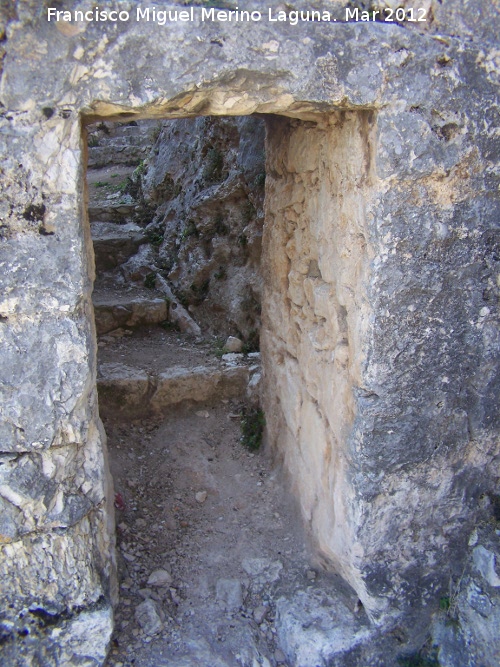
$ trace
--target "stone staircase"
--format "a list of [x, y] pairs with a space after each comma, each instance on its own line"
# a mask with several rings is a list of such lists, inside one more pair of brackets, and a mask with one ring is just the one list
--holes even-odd
[[156, 267], [154, 248], [148, 241], [147, 220], [143, 220], [141, 204], [128, 192], [134, 170], [143, 169], [143, 162], [154, 142], [156, 121], [137, 125], [100, 124], [90, 128], [88, 172], [89, 204], [88, 210], [96, 264], [96, 279], [93, 296], [94, 311], [99, 350], [98, 359], [98, 386], [101, 416], [107, 417], [118, 416], [137, 417], [160, 413], [170, 406], [185, 402], [212, 402], [223, 399], [245, 397], [249, 380], [253, 377], [252, 386], [256, 384], [257, 360], [234, 354], [217, 358], [213, 340], [202, 338], [200, 329], [176, 298]]
[[111, 164], [115, 166], [137, 167], [140, 160], [146, 157], [153, 141], [154, 133], [158, 123], [154, 121], [144, 121], [139, 124], [132, 120], [132, 123], [123, 125], [107, 123], [103, 123], [93, 126], [89, 147], [88, 168], [93, 169], [102, 169]]

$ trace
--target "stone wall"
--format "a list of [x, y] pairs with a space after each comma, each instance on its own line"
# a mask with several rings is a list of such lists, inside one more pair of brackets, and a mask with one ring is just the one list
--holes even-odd
[[[341, 570], [373, 617], [437, 604], [452, 575], [459, 575], [466, 525], [472, 526], [480, 513], [479, 501], [497, 464], [498, 443], [487, 425], [495, 418], [495, 385], [490, 371], [491, 327], [489, 302], [495, 289], [488, 250], [480, 262], [464, 225], [463, 213], [448, 204], [427, 203], [431, 192], [447, 197], [441, 172], [428, 154], [423, 176], [401, 177], [396, 198], [381, 175], [387, 142], [382, 114], [367, 112], [339, 112], [313, 122], [273, 120], [268, 123], [268, 178], [264, 248], [263, 348], [265, 375], [265, 403], [270, 440], [288, 471], [320, 551]], [[457, 337], [455, 316], [467, 309], [476, 313], [473, 325]], [[459, 291], [454, 285], [459, 275], [480, 275], [490, 289], [474, 288], [462, 278]], [[491, 231], [478, 231], [478, 221], [467, 216], [473, 238], [491, 239]], [[468, 368], [482, 367], [480, 387], [477, 375], [456, 361], [461, 354], [475, 359]], [[412, 115], [399, 120], [400, 128], [411, 137]], [[425, 231], [431, 218], [439, 238]], [[421, 188], [420, 198], [412, 206], [410, 196]], [[487, 329], [484, 361], [478, 360]], [[482, 395], [480, 412], [473, 396]]]
[[353, 458], [347, 446], [357, 411], [357, 392], [363, 389], [370, 307], [367, 295], [369, 268], [372, 250], [369, 245], [366, 211], [374, 184], [375, 113], [369, 112], [335, 112], [318, 118], [317, 122], [286, 121], [276, 118], [268, 121], [268, 178], [263, 266], [265, 287], [262, 344], [264, 359], [266, 395], [264, 401], [270, 439], [290, 474], [305, 517], [322, 551], [343, 573], [370, 608], [359, 568], [362, 544], [356, 544], [357, 502], [352, 482]]
[[172, 118], [212, 115], [275, 114], [288, 117], [270, 120], [265, 256], [264, 340], [270, 441], [288, 470], [325, 561], [340, 568], [375, 620], [416, 617], [421, 624], [438, 605], [447, 580], [461, 572], [464, 547], [472, 526], [489, 510], [477, 500], [494, 492], [498, 479], [498, 238], [497, 187], [498, 49], [495, 41], [496, 3], [431, 2], [435, 18], [425, 33], [406, 25], [329, 23], [173, 24], [163, 29], [152, 23], [99, 24], [47, 23], [39, 3], [18, 0], [5, 12], [0, 116], [3, 192], [0, 204], [2, 288], [0, 322], [2, 345], [1, 563], [2, 651], [10, 664], [101, 664], [111, 630], [113, 591], [112, 511], [103, 437], [97, 412], [95, 385], [95, 339], [90, 298], [93, 276], [84, 187], [85, 144], [82, 125], [97, 119]]

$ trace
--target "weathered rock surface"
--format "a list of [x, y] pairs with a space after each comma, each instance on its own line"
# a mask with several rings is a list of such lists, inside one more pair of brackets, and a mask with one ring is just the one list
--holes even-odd
[[359, 644], [373, 640], [373, 630], [368, 627], [365, 619], [359, 620], [340, 597], [330, 597], [323, 591], [299, 592], [291, 601], [281, 597], [276, 606], [276, 628], [281, 649], [292, 667], [326, 667], [336, 664], [336, 659], [348, 656]]
[[154, 601], [148, 598], [136, 608], [135, 615], [138, 622], [141, 627], [147, 635], [154, 635], [161, 631], [162, 627], [162, 623], [158, 613], [156, 605]]
[[[449, 574], [463, 571], [466, 539], [485, 514], [479, 497], [498, 495], [498, 166], [498, 8], [493, 3], [432, 2], [433, 19], [422, 33], [411, 25], [323, 23], [171, 23], [165, 40], [154, 22], [104, 23], [48, 22], [35, 3], [20, 1], [2, 7], [0, 150], [2, 158], [1, 240], [2, 294], [0, 302], [2, 451], [8, 465], [2, 496], [7, 518], [2, 536], [0, 593], [3, 623], [15, 623], [31, 605], [57, 616], [35, 636], [8, 632], [1, 655], [20, 655], [26, 664], [65, 664], [71, 640], [62, 634], [66, 616], [90, 613], [101, 600], [109, 619], [113, 592], [112, 497], [96, 401], [95, 334], [91, 321], [92, 251], [82, 176], [87, 152], [80, 124], [101, 119], [175, 118], [198, 115], [278, 114], [268, 120], [266, 222], [264, 232], [263, 354], [266, 415], [271, 446], [286, 467], [321, 553], [353, 586], [374, 621], [422, 628], [447, 588]], [[100, 663], [110, 628], [104, 623], [83, 661]], [[104, 215], [138, 213], [127, 200], [101, 208]], [[477, 610], [468, 615], [471, 642], [478, 641]], [[91, 504], [85, 516], [71, 508], [85, 496]], [[81, 456], [84, 475], [76, 473], [74, 461]], [[69, 453], [55, 464], [59, 449]], [[201, 265], [193, 247], [193, 265]]]
[[[457, 169], [477, 151], [464, 140], [443, 142], [417, 122], [427, 141], [426, 150], [415, 147], [421, 157], [409, 166], [397, 155], [410, 153], [418, 135], [414, 111], [392, 120], [380, 112], [376, 127], [370, 114], [348, 112], [315, 127], [293, 121], [269, 120], [266, 213], [269, 219], [264, 236], [263, 358], [266, 417], [270, 439], [289, 472], [321, 550], [341, 569], [374, 619], [403, 612], [410, 615], [420, 603], [436, 606], [447, 585], [450, 551], [458, 568], [465, 524], [482, 513], [478, 500], [495, 469], [499, 442], [489, 427], [498, 419], [493, 397], [497, 382], [491, 366], [495, 336], [491, 308], [483, 305], [491, 292], [479, 289], [481, 271], [493, 291], [492, 256], [477, 247], [491, 237], [490, 220], [481, 229], [462, 193], [438, 180], [442, 169]], [[481, 380], [462, 377], [463, 367], [454, 362], [466, 350], [468, 368], [483, 368]], [[404, 193], [406, 187], [435, 195], [412, 203]], [[469, 324], [457, 339], [455, 316], [466, 311]], [[381, 191], [397, 171], [408, 185]], [[480, 184], [476, 181], [475, 203], [484, 211]], [[425, 209], [435, 222], [435, 233], [425, 227]], [[455, 278], [468, 287], [457, 292]], [[377, 158], [370, 154], [371, 146], [379, 151]], [[487, 170], [488, 156], [484, 155], [482, 168]], [[485, 263], [476, 262], [480, 251]], [[448, 535], [443, 551], [442, 534]], [[485, 447], [477, 448], [477, 437]]]
[[445, 667], [470, 667], [481, 664], [487, 667], [493, 667], [500, 662], [500, 639], [498, 631], [500, 624], [500, 527], [498, 522], [480, 527], [472, 532], [469, 541], [468, 560], [460, 578], [451, 585], [450, 595], [442, 598], [442, 605], [445, 610], [435, 617], [433, 627], [433, 642], [438, 648], [439, 663]]
[[176, 295], [182, 298], [184, 305], [190, 305], [195, 318], [204, 330], [220, 334], [235, 333], [255, 343], [260, 325], [261, 278], [259, 269], [261, 248], [265, 170], [264, 122], [256, 117], [244, 118], [212, 118], [164, 122], [155, 145], [148, 156], [142, 180], [142, 194], [149, 207], [155, 210], [154, 219], [147, 228], [160, 239], [158, 265], [171, 284]]

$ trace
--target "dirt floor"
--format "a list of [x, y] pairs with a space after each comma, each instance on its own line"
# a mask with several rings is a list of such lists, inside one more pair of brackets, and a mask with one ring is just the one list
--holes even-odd
[[108, 663], [108, 667], [215, 666], [249, 666], [286, 664], [285, 657], [277, 644], [274, 623], [275, 601], [281, 594], [307, 588], [319, 575], [313, 568], [292, 499], [285, 490], [282, 478], [272, 467], [265, 451], [250, 452], [240, 441], [240, 403], [227, 401], [217, 406], [185, 406], [162, 418], [141, 420], [129, 424], [106, 421], [111, 468], [115, 483], [120, 602], [116, 615], [116, 630]]

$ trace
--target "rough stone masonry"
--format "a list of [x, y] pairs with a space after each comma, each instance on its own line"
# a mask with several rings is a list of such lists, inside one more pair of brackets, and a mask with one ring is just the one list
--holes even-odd
[[[1, 636], [6, 665], [102, 665], [112, 629], [112, 609], [115, 598], [112, 495], [106, 460], [105, 436], [98, 417], [95, 369], [96, 344], [91, 301], [93, 263], [85, 196], [85, 123], [99, 119], [177, 118], [204, 115], [267, 115], [267, 163], [262, 346], [269, 445], [287, 471], [326, 566], [337, 568], [355, 590], [374, 622], [384, 627], [428, 619], [453, 576], [461, 571], [468, 535], [488, 510], [488, 499], [498, 493], [498, 350], [499, 232], [498, 163], [499, 3], [428, 0], [401, 5], [426, 7], [426, 23], [344, 21], [344, 1], [295, 2], [295, 8], [331, 10], [331, 22], [207, 21], [172, 21], [162, 27], [151, 21], [47, 21], [47, 3], [19, 0], [3, 4], [0, 136], [2, 157], [0, 334], [1, 338], [0, 559]], [[90, 1], [56, 2], [58, 9], [91, 10]], [[132, 11], [136, 3], [119, 2], [120, 9]], [[103, 0], [99, 5], [112, 11], [114, 4]]]

